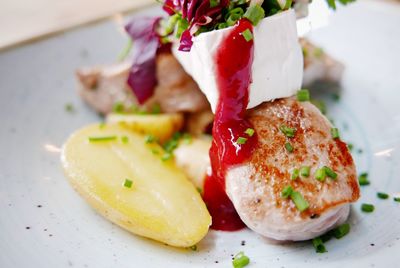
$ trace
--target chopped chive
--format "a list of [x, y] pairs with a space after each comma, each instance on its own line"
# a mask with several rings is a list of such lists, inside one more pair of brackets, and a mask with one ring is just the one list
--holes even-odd
[[252, 136], [254, 135], [255, 131], [255, 130], [251, 128], [247, 128], [245, 132], [245, 134], [246, 134], [251, 137]]
[[332, 99], [337, 102], [338, 101], [340, 100], [340, 95], [337, 93], [333, 93], [332, 95]]
[[286, 150], [291, 153], [292, 151], [293, 153], [294, 149], [292, 145], [290, 144], [292, 143], [286, 142], [285, 145]]
[[151, 109], [151, 114], [160, 114], [161, 112], [161, 106], [158, 104], [154, 104]]
[[115, 136], [91, 136], [93, 137], [88, 137], [88, 140], [91, 142], [98, 142], [111, 141], [116, 140], [117, 137]]
[[323, 253], [327, 252], [327, 251], [321, 238], [319, 237], [312, 239], [313, 248], [314, 247], [317, 253]]
[[202, 188], [198, 187], [196, 187], [197, 190], [201, 195], [203, 192]]
[[127, 188], [131, 188], [133, 183], [132, 180], [126, 179], [125, 180], [123, 186]]
[[66, 103], [68, 104], [65, 104], [65, 109], [66, 111], [71, 113], [75, 111], [75, 110], [74, 106], [70, 103]]
[[186, 144], [190, 144], [192, 141], [192, 136], [188, 133], [184, 133], [182, 137], [184, 143]]
[[126, 136], [122, 136], [121, 139], [122, 143], [127, 144], [129, 142], [129, 138]]
[[350, 151], [352, 151], [354, 147], [354, 145], [350, 143], [348, 143], [347, 146]]
[[287, 137], [291, 138], [294, 137], [296, 130], [295, 128], [291, 128], [285, 125], [281, 125], [279, 128], [283, 134]]
[[[315, 57], [320, 58], [324, 53], [323, 49], [321, 48], [316, 48], [313, 53]], [[331, 0], [327, 0], [329, 1]]]
[[160, 152], [156, 149], [152, 149], [151, 151], [154, 155], [158, 155], [159, 153]]
[[242, 32], [242, 35], [247, 42], [251, 41], [252, 39], [253, 41], [253, 36], [252, 32], [248, 29], [246, 29], [246, 30]]
[[306, 89], [302, 89], [297, 92], [297, 100], [301, 102], [309, 101], [310, 99], [310, 94], [308, 90]]
[[286, 0], [285, 6], [284, 6], [283, 10], [285, 10], [289, 9], [292, 5], [292, 0]]
[[298, 171], [300, 170], [296, 168], [294, 169], [293, 170], [291, 175], [291, 179], [293, 180], [296, 180], [299, 176], [300, 171]]
[[317, 180], [322, 182], [325, 181], [326, 175], [326, 170], [323, 168], [321, 168], [317, 170], [315, 174], [315, 177]]
[[370, 184], [370, 181], [368, 179], [368, 173], [364, 172], [365, 173], [361, 173], [358, 178], [358, 181], [361, 186], [365, 186]]
[[330, 168], [326, 166], [324, 166], [325, 174], [329, 177], [333, 179], [336, 179], [337, 177], [337, 173], [336, 173]]
[[216, 7], [219, 5], [220, 1], [218, 0], [210, 0], [210, 6], [211, 8]]
[[370, 204], [363, 203], [361, 207], [361, 210], [364, 212], [370, 213], [374, 211], [374, 205]]
[[250, 263], [250, 259], [245, 255], [244, 254], [243, 252], [239, 252], [239, 253], [235, 255], [232, 261], [232, 264], [234, 268], [241, 268], [246, 266]]
[[239, 137], [236, 142], [237, 144], [241, 144], [241, 145], [246, 143], [247, 139], [248, 138], [240, 137]]
[[302, 212], [308, 208], [309, 206], [309, 204], [299, 192], [295, 191], [293, 191], [290, 196], [295, 205], [300, 212]]
[[378, 191], [377, 196], [378, 198], [383, 199], [388, 199], [389, 197], [389, 195], [387, 193], [379, 192]]
[[349, 233], [350, 229], [350, 224], [346, 223], [337, 227], [337, 228], [332, 231], [335, 238], [339, 239], [343, 237]]
[[167, 152], [166, 154], [165, 152], [161, 158], [162, 161], [167, 161], [171, 159], [172, 157], [172, 153]]
[[106, 126], [106, 123], [105, 122], [101, 122], [99, 125], [99, 128], [102, 129]]
[[304, 166], [300, 168], [300, 175], [304, 177], [309, 177], [310, 173], [310, 167], [308, 166]]
[[339, 131], [337, 128], [331, 128], [331, 134], [333, 139], [337, 139], [340, 138]]
[[259, 5], [255, 4], [257, 5], [252, 5], [247, 8], [247, 10], [243, 16], [245, 18], [247, 18], [255, 27], [259, 22], [259, 21], [265, 17], [265, 12], [263, 8]]
[[291, 186], [287, 186], [282, 190], [281, 195], [284, 198], [288, 198], [293, 192], [293, 188]]
[[150, 134], [148, 135], [146, 135], [145, 138], [145, 143], [147, 143], [147, 144], [155, 142], [157, 140], [155, 136]]
[[197, 245], [193, 245], [193, 246], [188, 247], [193, 251], [197, 251]]
[[121, 102], [115, 102], [113, 106], [113, 112], [118, 113], [123, 113], [125, 109], [124, 104]]
[[400, 197], [395, 197], [392, 199], [396, 202], [400, 202]]

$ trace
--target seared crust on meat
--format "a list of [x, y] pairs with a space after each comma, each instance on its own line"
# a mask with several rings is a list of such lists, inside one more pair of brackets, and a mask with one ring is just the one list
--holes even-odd
[[[341, 222], [347, 217], [348, 211], [342, 207], [356, 201], [360, 195], [354, 163], [346, 144], [339, 139], [333, 139], [331, 135], [331, 124], [311, 102], [299, 102], [292, 97], [264, 103], [248, 112], [248, 118], [253, 125], [258, 136], [259, 145], [255, 150], [250, 160], [245, 164], [229, 170], [226, 179], [226, 190], [243, 221], [251, 228], [260, 233], [273, 238], [285, 240], [299, 240], [308, 239], [320, 234]], [[297, 209], [292, 201], [281, 197], [281, 193], [284, 187], [290, 185], [294, 190], [300, 192], [310, 205], [308, 209], [302, 212]], [[327, 178], [322, 183], [315, 178], [315, 171], [324, 166], [328, 166], [338, 174], [336, 179]], [[310, 177], [300, 177], [295, 180], [290, 179], [293, 169], [299, 169], [303, 166], [311, 166]], [[283, 125], [296, 129], [295, 136], [291, 138], [286, 137], [279, 128]], [[286, 150], [285, 145], [289, 141], [295, 150], [291, 153]], [[315, 225], [320, 221], [326, 225], [322, 229]], [[324, 215], [328, 215], [333, 220], [328, 224]], [[320, 232], [312, 232], [307, 225]], [[304, 234], [308, 229], [310, 234]]]

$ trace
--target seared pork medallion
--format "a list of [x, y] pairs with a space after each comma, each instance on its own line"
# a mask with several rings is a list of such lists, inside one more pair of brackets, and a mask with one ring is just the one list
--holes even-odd
[[[317, 236], [345, 221], [349, 213], [349, 203], [356, 201], [360, 195], [354, 163], [345, 143], [338, 138], [332, 136], [332, 125], [311, 102], [300, 102], [293, 98], [287, 98], [264, 103], [248, 112], [248, 119], [253, 125], [258, 137], [258, 145], [248, 161], [229, 170], [226, 175], [226, 191], [241, 218], [248, 227], [265, 236], [279, 240], [306, 240]], [[296, 200], [285, 196], [284, 190], [288, 187], [299, 194], [295, 194], [309, 205], [304, 209], [296, 207]]]

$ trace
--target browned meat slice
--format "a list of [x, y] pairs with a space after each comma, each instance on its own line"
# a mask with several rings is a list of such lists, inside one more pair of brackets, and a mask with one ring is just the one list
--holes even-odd
[[115, 103], [118, 102], [123, 103], [127, 108], [137, 103], [137, 102], [126, 82], [130, 67], [128, 62], [104, 66], [100, 66], [77, 69], [76, 74], [78, 82], [78, 91], [83, 100], [89, 104], [93, 109], [102, 114], [107, 114], [111, 112]]
[[306, 87], [317, 81], [326, 81], [335, 83], [339, 82], [342, 76], [344, 69], [343, 64], [334, 59], [327, 54], [320, 48], [314, 45], [306, 39], [301, 38], [300, 41], [303, 50], [304, 58], [304, 63], [303, 86]]
[[209, 103], [194, 80], [186, 73], [180, 64], [172, 54], [162, 54], [157, 57], [157, 75], [158, 85], [155, 90], [154, 101], [159, 103], [163, 111], [170, 112], [196, 112], [210, 109]]
[[[332, 125], [320, 112], [315, 106], [308, 102], [299, 102], [293, 98], [288, 98], [264, 103], [248, 112], [248, 117], [254, 126], [259, 140], [259, 145], [249, 161], [228, 171], [226, 178], [226, 191], [242, 219], [248, 227], [265, 236], [279, 240], [305, 240], [318, 236], [346, 220], [349, 212], [349, 203], [354, 202], [359, 198], [359, 190], [354, 163], [345, 143], [338, 139], [333, 139], [331, 133]], [[291, 186], [296, 192], [300, 193], [309, 204], [309, 208], [300, 213], [292, 200], [281, 196], [282, 190], [287, 186]], [[334, 179], [326, 177], [324, 181], [320, 181], [315, 178], [316, 171], [325, 166], [331, 168], [338, 176]], [[310, 176], [300, 176], [294, 180], [291, 177], [294, 170], [306, 166], [310, 166]], [[279, 128], [284, 125], [296, 130], [293, 138], [285, 136]], [[293, 152], [289, 152], [284, 146], [288, 142], [294, 147]]]
[[[156, 73], [158, 84], [153, 97], [143, 105], [144, 108], [149, 107], [156, 103], [160, 105], [163, 112], [188, 112], [192, 113], [211, 109], [205, 97], [191, 77], [185, 72], [177, 60], [170, 54], [160, 54], [157, 58], [157, 66]], [[78, 89], [79, 93], [84, 100], [99, 113], [103, 114], [107, 114], [111, 112], [114, 104], [118, 102], [122, 103], [126, 107], [137, 105], [137, 101], [130, 88], [126, 83], [131, 64], [127, 62], [104, 66], [97, 66], [89, 68], [82, 68], [76, 71], [78, 83]]]

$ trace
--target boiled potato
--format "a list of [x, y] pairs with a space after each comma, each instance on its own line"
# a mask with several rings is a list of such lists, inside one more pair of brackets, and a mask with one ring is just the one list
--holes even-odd
[[193, 138], [190, 143], [181, 142], [178, 147], [174, 150], [175, 162], [178, 167], [182, 169], [195, 186], [202, 192], [204, 187], [204, 183], [207, 172], [210, 167], [210, 163], [209, 150], [211, 146], [211, 139], [203, 138]]
[[147, 114], [143, 115], [133, 114], [112, 114], [108, 115], [106, 121], [109, 123], [118, 123], [135, 131], [145, 134], [150, 134], [158, 138], [162, 142], [167, 140], [171, 137], [174, 132], [178, 131], [182, 128], [184, 121], [183, 115], [178, 113], [171, 114]]
[[[144, 136], [123, 127], [118, 124], [102, 126], [92, 125], [75, 132], [68, 140], [62, 149], [62, 161], [65, 172], [74, 187], [92, 206], [106, 218], [133, 233], [178, 247], [186, 247], [194, 245], [205, 236], [211, 223], [211, 218], [203, 201], [197, 190], [180, 169], [176, 167], [172, 159], [162, 161], [163, 149], [156, 143], [146, 144]], [[133, 183], [130, 188], [123, 186], [126, 180]], [[90, 136], [93, 141], [88, 141]]]

